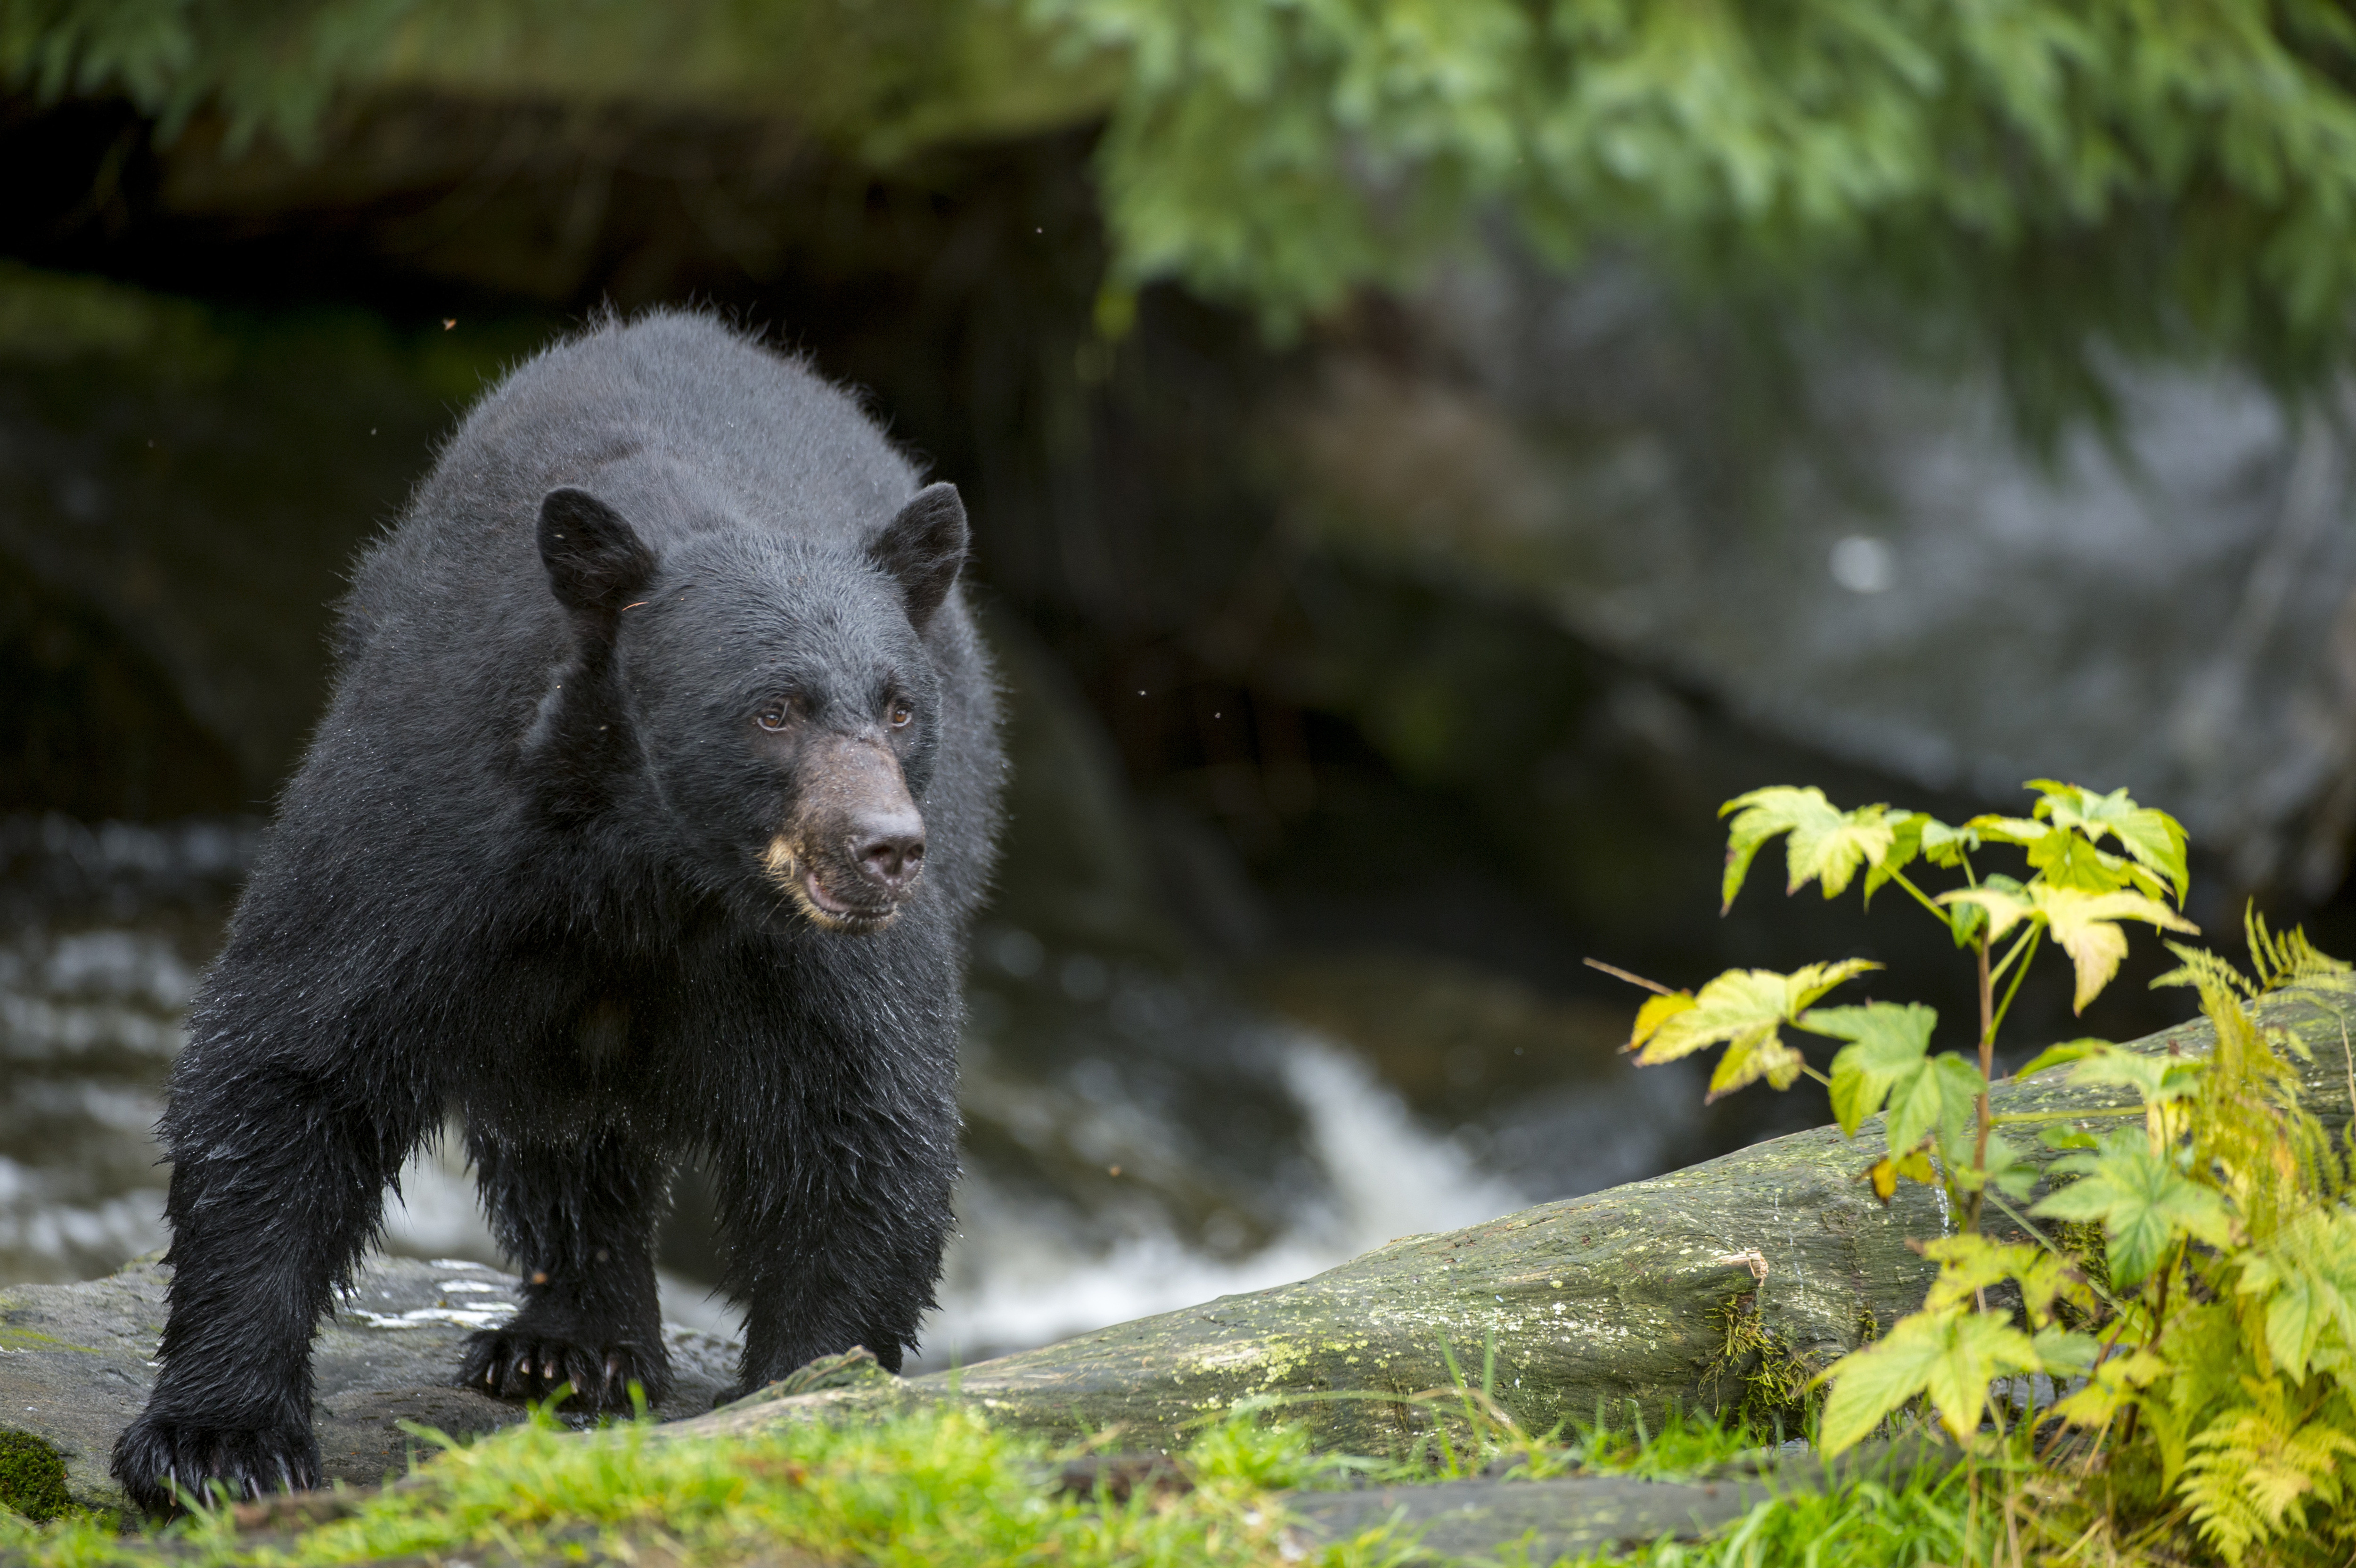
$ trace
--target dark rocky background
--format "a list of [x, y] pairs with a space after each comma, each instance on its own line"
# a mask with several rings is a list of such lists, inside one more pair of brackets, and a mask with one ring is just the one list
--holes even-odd
[[[2356, 540], [2348, 528], [2349, 450], [2327, 411], [2296, 415], [2225, 369], [2131, 375], [2115, 424], [2023, 446], [1986, 365], [1899, 360], [1864, 318], [1811, 323], [1796, 360], [1610, 255], [1559, 277], [1500, 240], [1413, 297], [1372, 296], [1278, 347], [1249, 319], [1168, 286], [1146, 291], [1124, 336], [1100, 331], [1095, 106], [1084, 68], [1017, 103], [909, 91], [938, 111], [605, 92], [560, 59], [532, 80], [398, 81], [338, 105], [302, 156], [199, 114], [177, 136], [111, 98], [0, 101], [0, 1279], [81, 1278], [157, 1244], [151, 1120], [177, 1019], [325, 686], [327, 615], [355, 549], [397, 513], [441, 431], [500, 368], [596, 311], [687, 302], [727, 314], [865, 390], [897, 438], [967, 496], [988, 623], [1012, 691], [1017, 776], [1003, 886], [975, 951], [965, 1227], [934, 1349], [963, 1357], [1312, 1269], [1383, 1240], [1667, 1169], [1826, 1116], [1813, 1090], [1703, 1104], [1696, 1074], [1634, 1071], [1614, 1053], [1636, 998], [1584, 956], [1689, 986], [1723, 968], [1859, 954], [1890, 965], [1887, 990], [1968, 1012], [1964, 970], [1928, 920], [1779, 896], [1769, 874], [1718, 921], [1719, 803], [1762, 783], [1815, 782], [1843, 804], [1898, 799], [1951, 816], [2022, 805], [2019, 780], [2057, 774], [2177, 810], [2195, 836], [2197, 921], [2231, 932], [2246, 896], [2346, 951], [2356, 928], [2345, 850], [2356, 798]], [[2082, 1025], [2050, 965], [2015, 1010], [2019, 1051], [2093, 1029], [2123, 1039], [2181, 1016], [2181, 993], [2145, 993], [2155, 947]], [[489, 1258], [455, 1168], [428, 1164], [393, 1245]], [[665, 1258], [689, 1301], [713, 1266], [691, 1171]]]

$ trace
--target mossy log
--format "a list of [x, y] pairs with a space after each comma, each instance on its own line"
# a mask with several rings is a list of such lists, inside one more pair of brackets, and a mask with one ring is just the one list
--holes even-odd
[[[972, 1399], [1007, 1424], [1074, 1435], [1117, 1425], [1124, 1447], [1174, 1446], [1189, 1425], [1250, 1396], [1281, 1396], [1325, 1445], [1392, 1452], [1429, 1430], [1430, 1410], [1409, 1397], [1451, 1381], [1448, 1355], [1475, 1381], [1493, 1352], [1496, 1399], [1527, 1430], [1641, 1411], [1655, 1421], [1668, 1405], [1719, 1413], [1746, 1401], [1787, 1403], [1798, 1381], [1920, 1304], [1933, 1270], [1907, 1243], [1953, 1230], [1942, 1193], [1909, 1184], [1885, 1210], [1859, 1178], [1884, 1148], [1878, 1117], [1851, 1143], [1832, 1126], [1775, 1139], [1668, 1176], [1540, 1206], [1451, 1234], [1409, 1236], [1300, 1283], [1235, 1296], [905, 1383], [881, 1378], [744, 1402], [670, 1430], [744, 1429], [782, 1417], [932, 1399]], [[2339, 982], [2270, 997], [2261, 1017], [2290, 1030], [2309, 1054], [2302, 1068], [2308, 1104], [2329, 1124], [2345, 1125], [2351, 1112], [2350, 1019], [2356, 1017], [2356, 982]], [[1998, 1113], [2101, 1109], [2134, 1102], [2125, 1091], [2071, 1089], [2059, 1071], [1995, 1091]], [[2214, 1033], [2200, 1019], [2133, 1043], [2139, 1051], [2206, 1052]]]

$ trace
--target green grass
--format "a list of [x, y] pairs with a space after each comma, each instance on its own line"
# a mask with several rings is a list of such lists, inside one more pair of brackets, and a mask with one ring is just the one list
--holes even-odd
[[[1451, 1415], [1454, 1435], [1419, 1453], [1382, 1459], [1314, 1453], [1305, 1428], [1252, 1406], [1202, 1432], [1184, 1455], [1197, 1488], [1183, 1495], [1141, 1493], [1125, 1503], [1051, 1492], [1046, 1477], [1075, 1451], [991, 1428], [973, 1409], [936, 1408], [857, 1424], [792, 1424], [753, 1436], [683, 1440], [640, 1423], [575, 1434], [545, 1418], [443, 1452], [402, 1488], [368, 1496], [355, 1515], [294, 1532], [241, 1535], [225, 1511], [127, 1536], [93, 1516], [41, 1524], [0, 1515], [0, 1558], [50, 1568], [172, 1563], [249, 1568], [485, 1554], [530, 1562], [577, 1561], [595, 1550], [644, 1566], [861, 1563], [884, 1568], [938, 1568], [1033, 1563], [1066, 1568], [1314, 1564], [1322, 1568], [1389, 1568], [1407, 1560], [1413, 1542], [1381, 1531], [1289, 1558], [1274, 1490], [1345, 1485], [1358, 1473], [1389, 1484], [1505, 1470], [1533, 1477], [1584, 1472], [1688, 1478], [1755, 1451], [1769, 1441], [1747, 1428], [1673, 1415], [1658, 1428], [1601, 1426], [1536, 1439], [1486, 1417], [1475, 1395]], [[1988, 1549], [1966, 1552], [1967, 1488], [1959, 1472], [1889, 1477], [1771, 1501], [1708, 1542], [1655, 1544], [1628, 1560], [1653, 1568], [1772, 1568], [1990, 1562]]]

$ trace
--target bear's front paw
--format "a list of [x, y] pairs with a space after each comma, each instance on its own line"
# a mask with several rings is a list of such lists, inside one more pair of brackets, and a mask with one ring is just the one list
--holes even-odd
[[638, 1384], [649, 1404], [659, 1402], [669, 1391], [669, 1376], [666, 1358], [627, 1342], [616, 1342], [594, 1349], [518, 1322], [470, 1335], [461, 1364], [459, 1384], [509, 1399], [542, 1399], [569, 1383], [568, 1405], [597, 1411], [625, 1411], [631, 1408], [630, 1385]]
[[180, 1512], [189, 1499], [210, 1505], [225, 1488], [231, 1500], [253, 1500], [272, 1492], [315, 1489], [321, 1485], [320, 1452], [308, 1425], [232, 1426], [170, 1419], [145, 1413], [119, 1435], [112, 1452], [112, 1472], [135, 1503], [153, 1513]]

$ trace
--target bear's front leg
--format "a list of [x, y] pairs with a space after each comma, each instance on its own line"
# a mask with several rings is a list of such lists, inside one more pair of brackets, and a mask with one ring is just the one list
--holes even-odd
[[412, 1141], [416, 1121], [395, 1105], [360, 1109], [338, 1103], [315, 1079], [269, 1067], [238, 1072], [229, 1052], [207, 1052], [195, 1044], [184, 1054], [163, 1130], [175, 1159], [166, 1209], [174, 1234], [166, 1322], [158, 1354], [162, 1369], [145, 1408], [116, 1441], [110, 1467], [134, 1501], [151, 1511], [174, 1512], [189, 1498], [209, 1502], [223, 1488], [235, 1499], [321, 1484], [320, 1456], [312, 1430], [311, 1338], [338, 1281], [348, 1279], [380, 1218], [383, 1190]]
[[932, 1307], [951, 1213], [955, 1139], [954, 1106], [916, 1104], [892, 1107], [895, 1115], [862, 1128], [846, 1118], [835, 1125], [836, 1141], [714, 1166], [731, 1256], [723, 1287], [745, 1310], [745, 1345], [737, 1382], [721, 1397], [723, 1403], [777, 1381], [813, 1360], [863, 1345], [886, 1371], [900, 1371], [905, 1350], [916, 1344], [922, 1313]]
[[616, 1131], [566, 1147], [512, 1142], [483, 1131], [469, 1131], [469, 1145], [484, 1201], [500, 1243], [522, 1275], [524, 1305], [510, 1322], [470, 1336], [458, 1381], [508, 1398], [543, 1398], [569, 1383], [569, 1403], [594, 1410], [628, 1410], [635, 1383], [649, 1403], [660, 1403], [671, 1386], [652, 1259], [654, 1234], [667, 1188], [668, 1167], [659, 1153]]

